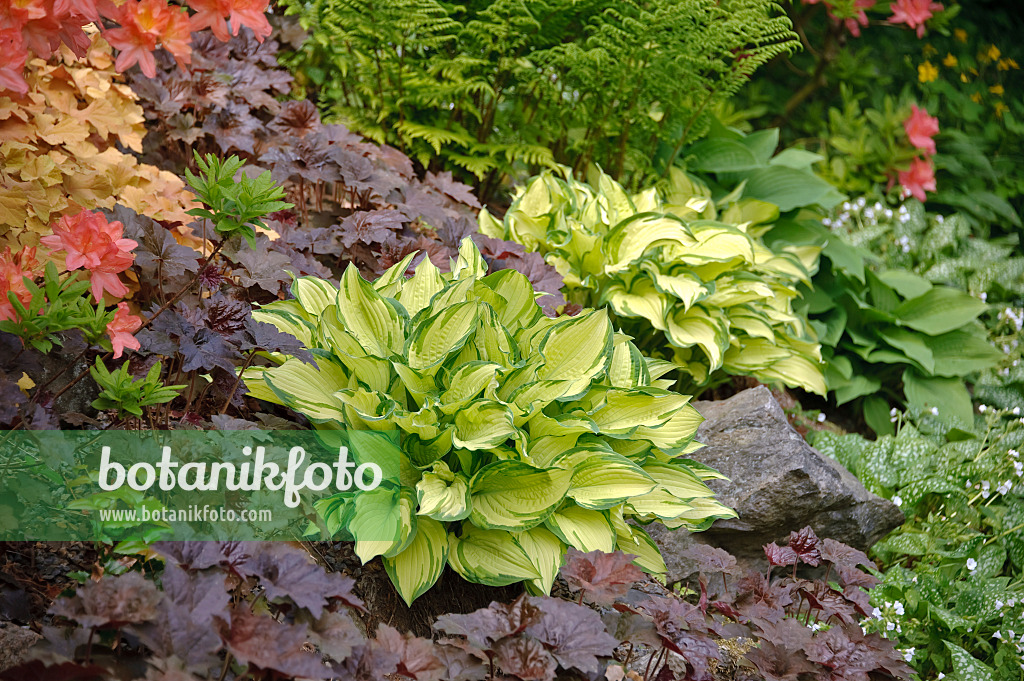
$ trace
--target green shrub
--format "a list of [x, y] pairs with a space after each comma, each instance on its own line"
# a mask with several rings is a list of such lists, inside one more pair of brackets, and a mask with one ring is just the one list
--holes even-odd
[[1024, 462], [1019, 451], [1024, 450], [1024, 424], [1020, 406], [1005, 411], [981, 406], [982, 417], [970, 420], [975, 433], [951, 428], [930, 413], [913, 410], [916, 427], [902, 413], [892, 417], [900, 426], [897, 436], [884, 436], [873, 442], [858, 436], [812, 431], [809, 440], [817, 449], [841, 462], [871, 490], [890, 499], [904, 510], [908, 521], [872, 550], [884, 568], [883, 580], [872, 592], [876, 620], [867, 626], [894, 640], [899, 648], [915, 648], [910, 661], [923, 678], [932, 679], [940, 673], [959, 679], [1018, 680], [1024, 667], [1024, 632], [1020, 625], [1024, 604]]
[[655, 0], [648, 2], [612, 0], [480, 0], [453, 5], [430, 0], [403, 0], [377, 4], [364, 0], [288, 0], [289, 11], [298, 13], [313, 35], [291, 61], [298, 80], [319, 91], [320, 105], [359, 133], [397, 146], [429, 168], [465, 170], [486, 181], [481, 199], [487, 200], [504, 173], [560, 163], [584, 170], [593, 161], [618, 177], [632, 177], [631, 187], [653, 170], [666, 171], [684, 145], [706, 134], [714, 106], [732, 96], [761, 64], [798, 46], [791, 24], [775, 0]]
[[823, 394], [825, 390], [818, 346], [806, 321], [792, 310], [799, 283], [808, 283], [817, 265], [819, 247], [793, 244], [773, 252], [758, 238], [780, 214], [776, 206], [754, 199], [724, 199], [720, 211], [707, 187], [674, 167], [664, 190], [651, 189], [631, 197], [610, 177], [600, 172], [590, 185], [544, 172], [521, 190], [500, 224], [485, 211], [479, 216], [483, 234], [513, 240], [542, 253], [565, 279], [567, 300], [589, 306], [609, 305], [618, 324], [644, 352], [670, 360], [693, 388], [707, 386], [727, 374], [751, 375], [770, 383], [783, 383]]
[[543, 317], [528, 279], [512, 269], [490, 274], [476, 247], [467, 238], [449, 275], [424, 258], [411, 279], [404, 279], [411, 255], [370, 285], [350, 266], [343, 275], [340, 288], [317, 278], [297, 278], [293, 287], [295, 299], [268, 304], [253, 315], [300, 339], [316, 357], [317, 366], [278, 354], [279, 366], [247, 370], [245, 380], [251, 394], [304, 414], [318, 429], [397, 430], [403, 487], [337, 496], [318, 508], [327, 526], [353, 538], [362, 561], [383, 554], [385, 567], [402, 596], [410, 603], [437, 580], [446, 562], [469, 581], [495, 585], [526, 581], [535, 592], [549, 591], [567, 545], [584, 551], [621, 549], [637, 556], [637, 565], [656, 574], [665, 570], [657, 548], [643, 530], [625, 518], [699, 530], [734, 513], [715, 501], [703, 480], [721, 476], [681, 456], [700, 447], [691, 440], [702, 418], [683, 396], [665, 389], [668, 382], [657, 378], [672, 366], [644, 358], [626, 335], [614, 332], [607, 312], [589, 309], [574, 317]]

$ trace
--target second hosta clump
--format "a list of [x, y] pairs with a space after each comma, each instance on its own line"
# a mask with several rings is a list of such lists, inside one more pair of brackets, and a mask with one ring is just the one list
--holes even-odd
[[564, 179], [546, 170], [523, 187], [501, 223], [484, 211], [480, 215], [480, 230], [488, 236], [516, 241], [539, 253], [564, 276], [567, 300], [584, 305], [609, 305], [622, 329], [633, 335], [642, 351], [671, 360], [694, 388], [705, 387], [726, 375], [748, 374], [768, 383], [782, 383], [824, 395], [820, 349], [808, 321], [792, 310], [800, 282], [808, 285], [817, 265], [819, 247], [789, 246], [773, 252], [759, 238], [780, 215], [776, 205], [753, 199], [736, 200], [736, 192], [715, 203], [708, 188], [674, 168], [665, 187], [630, 196], [619, 184], [601, 172], [591, 185], [576, 181], [567, 171]]
[[715, 501], [704, 480], [722, 476], [684, 457], [699, 447], [692, 439], [702, 418], [683, 395], [670, 391], [659, 377], [672, 366], [644, 358], [627, 336], [615, 332], [605, 310], [586, 310], [576, 317], [547, 318], [541, 312], [529, 279], [512, 269], [491, 273], [471, 240], [465, 240], [451, 272], [443, 274], [426, 258], [406, 280], [411, 255], [371, 285], [350, 266], [338, 287], [319, 279], [299, 278], [293, 286], [294, 299], [265, 305], [255, 316], [304, 341], [316, 358], [316, 366], [295, 357], [277, 356], [278, 366], [248, 369], [244, 377], [251, 394], [305, 414], [316, 428], [397, 431], [402, 484], [332, 497], [317, 506], [327, 526], [351, 537], [363, 562], [380, 555], [394, 584], [409, 604], [435, 583], [447, 562], [467, 580], [495, 586], [525, 581], [533, 592], [548, 592], [568, 545], [583, 551], [618, 549], [636, 556], [637, 565], [654, 573], [665, 571], [658, 549], [643, 530], [625, 519], [698, 529], [734, 512]]

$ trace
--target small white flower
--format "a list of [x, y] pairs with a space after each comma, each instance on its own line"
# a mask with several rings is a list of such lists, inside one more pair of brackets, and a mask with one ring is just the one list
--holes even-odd
[[988, 408], [986, 404], [980, 404], [978, 408], [979, 412], [984, 413], [986, 412]]
[[966, 562], [966, 566], [969, 571], [973, 573], [976, 569], [978, 564], [976, 560], [972, 558], [968, 558]]
[[935, 416], [938, 416], [939, 412], [938, 408], [933, 406], [930, 410], [931, 414]]
[[1008, 494], [1012, 487], [1012, 484], [1010, 480], [1007, 480], [998, 486], [996, 490], [1000, 495], [1004, 495]]
[[1019, 461], [1015, 461], [1013, 465], [1014, 467], [1016, 476], [1021, 477], [1024, 473], [1024, 463]]
[[1020, 407], [1015, 407], [1012, 409], [1012, 413], [1015, 417], [1016, 416], [1020, 415], [1021, 412]]
[[895, 630], [896, 626], [896, 624], [892, 622], [887, 622], [886, 625], [886, 629], [887, 631], [891, 631]]
[[1016, 604], [1016, 600], [1015, 598], [1011, 598], [1006, 602], [1007, 607], [1011, 608], [1015, 606]]
[[902, 633], [902, 629], [901, 625], [897, 625], [896, 629], [897, 633]]
[[821, 626], [818, 622], [814, 622], [807, 626], [812, 632], [816, 632], [816, 631], [820, 630]]
[[1001, 600], [997, 599], [995, 601], [995, 607], [998, 609], [1002, 609], [1005, 605]]
[[872, 616], [876, 619], [882, 619], [882, 613], [880, 609], [881, 608], [875, 607], [872, 612]]
[[945, 674], [941, 672], [940, 671], [937, 677], [937, 681], [941, 681], [945, 678]]
[[856, 202], [856, 204], [857, 208], [861, 209], [865, 207], [866, 203], [866, 199], [863, 197], [859, 197]]
[[939, 225], [944, 223], [944, 216], [942, 215], [937, 215], [936, 217], [936, 221]]
[[890, 416], [897, 416], [900, 412], [894, 407], [889, 411]]
[[[898, 495], [897, 495], [892, 498], [892, 503], [898, 507], [902, 506], [903, 502], [902, 498]], [[901, 614], [903, 613], [898, 613]]]
[[884, 212], [885, 217], [888, 219], [892, 219], [894, 214], [892, 210], [888, 209], [887, 208]]
[[1019, 453], [1017, 450], [1013, 449], [1009, 449], [1007, 453], [1008, 453], [1008, 455], [1015, 459], [1019, 457]]
[[913, 659], [915, 652], [915, 648], [910, 648], [905, 651], [904, 657], [905, 661], [909, 662]]
[[983, 292], [979, 294], [979, 297], [982, 302], [987, 302], [987, 292]]
[[996, 631], [993, 635], [993, 638], [1000, 640], [1003, 640], [1003, 637], [1000, 631]]
[[894, 605], [894, 610], [897, 615], [902, 616], [905, 614], [904, 606], [901, 602], [897, 601]]
[[966, 481], [965, 488], [970, 488], [972, 485], [971, 479], [970, 481], [969, 479]]
[[826, 415], [823, 413], [819, 413], [817, 417], [817, 422], [822, 423], [826, 421]]

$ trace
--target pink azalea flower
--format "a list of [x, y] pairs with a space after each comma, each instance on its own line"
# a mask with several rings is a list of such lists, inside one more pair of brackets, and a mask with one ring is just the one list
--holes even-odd
[[861, 37], [860, 27], [864, 27], [868, 26], [869, 20], [864, 10], [873, 8], [877, 0], [855, 0], [854, 9], [857, 10], [857, 16], [844, 19], [844, 24], [848, 31], [855, 37]]
[[899, 172], [899, 181], [906, 191], [923, 203], [926, 199], [926, 191], [936, 191], [936, 182], [934, 174], [934, 167], [930, 160], [916, 158], [912, 161], [909, 170]]
[[54, 234], [40, 239], [41, 243], [53, 249], [66, 251], [65, 266], [68, 271], [83, 268], [89, 270], [92, 286], [92, 294], [97, 301], [101, 300], [105, 291], [116, 297], [124, 296], [129, 292], [117, 275], [133, 265], [135, 255], [130, 251], [138, 246], [136, 241], [123, 238], [123, 225], [120, 221], [109, 222], [101, 212], [83, 211], [73, 216], [64, 216], [53, 228]]
[[8, 293], [12, 292], [22, 305], [28, 305], [32, 297], [24, 282], [24, 276], [33, 279], [38, 275], [35, 257], [36, 248], [26, 248], [14, 255], [8, 246], [0, 256], [0, 321], [13, 319], [15, 315], [14, 305], [9, 300]]
[[122, 301], [118, 304], [114, 319], [107, 325], [107, 332], [111, 340], [115, 359], [120, 358], [125, 348], [136, 350], [140, 349], [140, 343], [133, 335], [142, 325], [142, 319], [129, 313], [128, 303]]
[[937, 118], [928, 115], [927, 111], [913, 104], [911, 116], [904, 122], [904, 127], [909, 140], [914, 147], [924, 151], [929, 155], [934, 155], [936, 151], [936, 144], [932, 138], [939, 132], [939, 123]]
[[933, 13], [944, 9], [943, 4], [929, 0], [896, 0], [892, 5], [893, 14], [888, 21], [893, 24], [904, 23], [916, 31], [919, 38], [923, 37], [925, 30], [925, 22], [932, 17]]

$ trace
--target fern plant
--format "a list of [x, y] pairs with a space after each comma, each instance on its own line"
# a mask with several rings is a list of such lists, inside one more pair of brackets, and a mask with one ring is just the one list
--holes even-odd
[[684, 145], [706, 133], [713, 108], [733, 94], [759, 66], [779, 54], [792, 51], [798, 43], [776, 0], [522, 0], [472, 1], [456, 6], [432, 0], [397, 0], [386, 4], [362, 0], [284, 0], [289, 12], [300, 14], [312, 37], [290, 61], [299, 82], [319, 91], [320, 106], [359, 132], [399, 147], [431, 169], [447, 168], [478, 178], [485, 201], [505, 175], [564, 163], [580, 173], [595, 162], [632, 188], [653, 173], [666, 173]]

